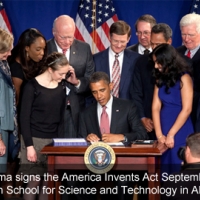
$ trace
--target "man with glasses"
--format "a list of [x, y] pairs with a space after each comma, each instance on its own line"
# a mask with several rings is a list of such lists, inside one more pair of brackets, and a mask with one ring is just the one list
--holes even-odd
[[138, 18], [135, 24], [136, 35], [138, 38], [138, 43], [133, 45], [127, 48], [129, 49], [143, 55], [144, 54], [149, 54], [152, 50], [151, 44], [150, 43], [151, 31], [152, 27], [156, 24], [156, 21], [154, 17], [150, 15], [146, 14]]
[[194, 87], [194, 91], [193, 106], [191, 115], [194, 126], [196, 132], [200, 130], [200, 101], [199, 103], [200, 95], [200, 15], [193, 13], [192, 14], [188, 14], [182, 17], [181, 21], [180, 22], [180, 27], [183, 45], [183, 46], [177, 48], [178, 52], [187, 57], [187, 59], [192, 66], [193, 68]]
[[75, 29], [75, 22], [70, 16], [66, 15], [62, 15], [55, 19], [53, 25], [53, 30], [52, 28], [54, 38], [50, 39], [47, 43], [48, 54], [55, 52], [60, 52], [66, 55], [66, 56], [69, 61], [70, 65], [70, 69], [67, 77], [66, 78], [66, 107], [64, 119], [64, 128], [65, 130], [64, 137], [73, 138], [77, 137], [78, 121], [78, 117], [79, 113], [85, 106], [85, 99], [86, 95], [89, 91], [89, 79], [90, 75], [94, 72], [94, 64], [90, 47], [87, 43], [74, 39]]
[[131, 27], [124, 21], [118, 21], [116, 22], [115, 22], [111, 25], [109, 33], [110, 47], [107, 49], [94, 55], [95, 69], [95, 71], [102, 71], [108, 74], [110, 78], [112, 83], [114, 84], [113, 88], [112, 93], [113, 96], [125, 99], [130, 99], [129, 89], [135, 64], [136, 61], [139, 56], [139, 54], [130, 50], [126, 49], [127, 43], [129, 42], [131, 35]]

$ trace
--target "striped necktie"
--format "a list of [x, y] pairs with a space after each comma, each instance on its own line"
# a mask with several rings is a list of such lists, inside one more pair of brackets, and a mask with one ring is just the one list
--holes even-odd
[[112, 92], [113, 96], [117, 97], [118, 99], [119, 95], [119, 91], [120, 77], [120, 70], [119, 61], [118, 59], [119, 55], [117, 54], [116, 53], [114, 63], [112, 69], [112, 76], [113, 88]]

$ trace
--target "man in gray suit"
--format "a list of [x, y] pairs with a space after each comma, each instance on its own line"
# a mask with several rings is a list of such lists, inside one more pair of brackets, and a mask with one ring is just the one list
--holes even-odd
[[77, 133], [79, 112], [85, 107], [85, 98], [89, 91], [89, 80], [90, 75], [94, 72], [94, 65], [91, 50], [89, 44], [75, 39], [74, 37], [75, 29], [75, 22], [70, 16], [66, 15], [62, 15], [55, 19], [53, 25], [53, 30], [52, 28], [54, 38], [50, 39], [47, 43], [48, 54], [55, 52], [61, 52], [65, 54], [71, 66], [68, 75], [66, 78], [66, 110], [64, 118], [64, 123], [65, 133], [64, 137], [77, 137]]

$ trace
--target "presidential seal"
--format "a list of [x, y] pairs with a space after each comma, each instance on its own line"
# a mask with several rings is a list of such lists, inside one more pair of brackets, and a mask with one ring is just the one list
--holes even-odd
[[99, 174], [103, 174], [111, 170], [115, 163], [116, 158], [114, 150], [107, 144], [102, 142], [98, 142], [89, 146], [86, 151], [84, 155], [84, 162], [88, 169], [94, 173]]

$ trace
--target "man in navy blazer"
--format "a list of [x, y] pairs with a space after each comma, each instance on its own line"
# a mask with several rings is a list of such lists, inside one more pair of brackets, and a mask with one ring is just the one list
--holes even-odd
[[121, 98], [126, 99], [130, 99], [130, 97], [129, 90], [132, 77], [135, 64], [136, 61], [139, 56], [139, 54], [130, 50], [126, 49], [127, 43], [129, 42], [131, 35], [131, 28], [126, 22], [122, 21], [117, 21], [112, 24], [110, 28], [109, 34], [110, 46], [109, 48], [103, 51], [98, 53], [93, 56], [95, 64], [95, 71], [102, 71], [108, 74], [110, 78], [111, 81], [113, 81], [112, 74], [112, 67], [115, 59], [115, 55], [117, 54], [120, 56], [118, 57], [120, 68], [120, 79], [119, 92], [118, 97]]

